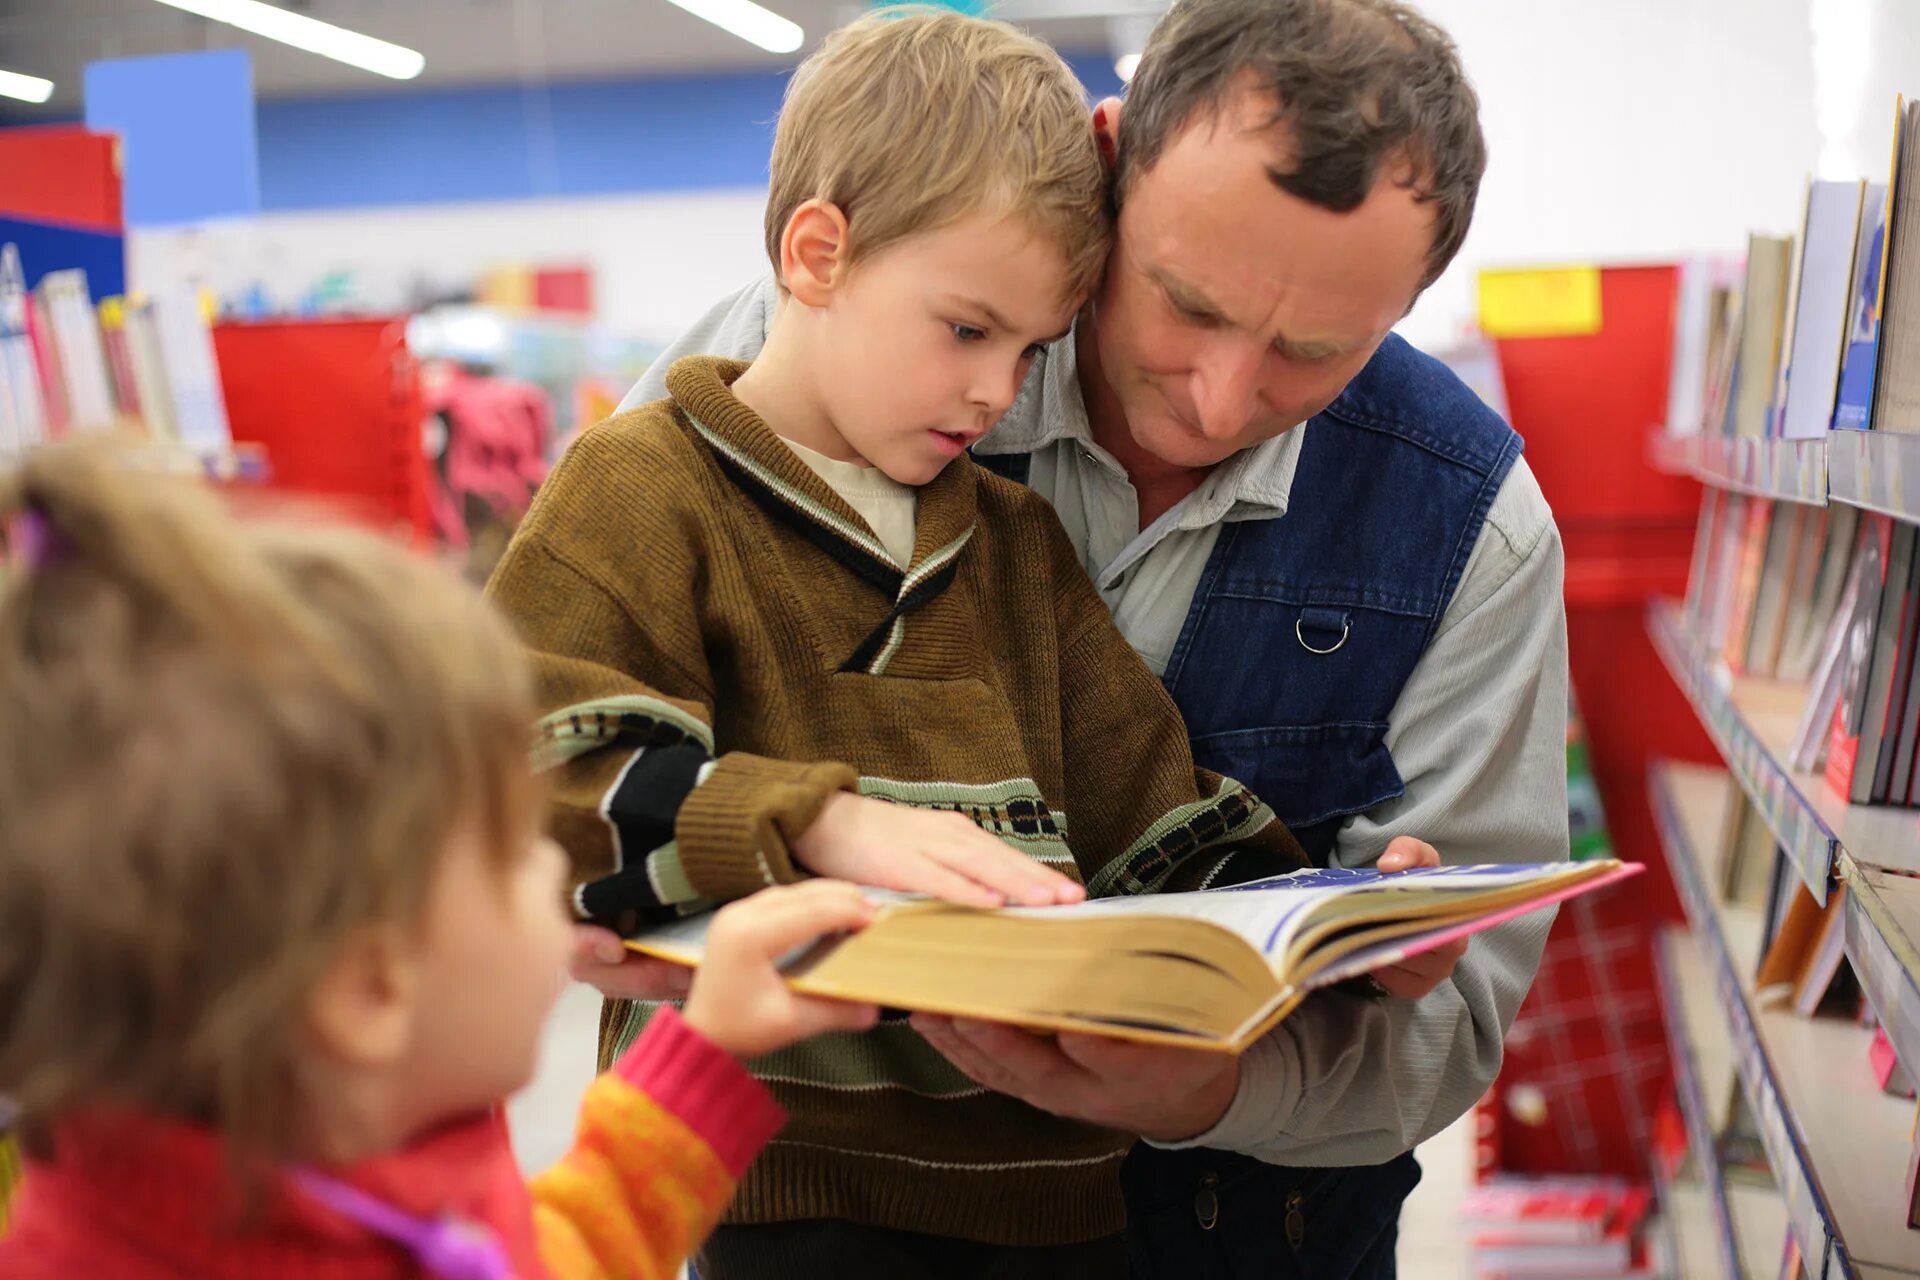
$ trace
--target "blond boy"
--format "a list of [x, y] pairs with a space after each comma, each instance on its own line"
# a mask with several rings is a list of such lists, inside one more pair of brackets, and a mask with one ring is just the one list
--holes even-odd
[[[1004, 25], [945, 13], [870, 17], [834, 35], [796, 74], [775, 140], [766, 237], [784, 300], [762, 356], [752, 365], [689, 357], [668, 374], [670, 398], [609, 420], [582, 436], [538, 498], [491, 585], [536, 654], [548, 752], [564, 761], [554, 827], [575, 861], [579, 914], [624, 927], [815, 873], [990, 904], [1204, 886], [1231, 856], [1238, 876], [1299, 865], [1298, 845], [1241, 785], [1195, 769], [1175, 706], [1118, 632], [1046, 503], [963, 455], [1011, 406], [1035, 353], [1067, 332], [1106, 258], [1105, 183], [1080, 88], [1056, 54]], [[754, 1064], [793, 1118], [756, 1165], [699, 1265], [704, 1280], [781, 1275], [1124, 1275], [1119, 1169], [1129, 1137], [1046, 1114], [970, 1083], [902, 1021], [867, 1032], [829, 1036]], [[651, 1009], [614, 1001], [602, 1021], [604, 1054], [632, 1039]]]

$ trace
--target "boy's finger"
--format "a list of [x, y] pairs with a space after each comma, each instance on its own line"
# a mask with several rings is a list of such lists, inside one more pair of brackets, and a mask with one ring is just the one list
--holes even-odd
[[595, 962], [608, 965], [619, 964], [629, 953], [618, 935], [609, 929], [590, 925], [574, 925], [573, 930], [574, 960]]
[[848, 1031], [853, 1032], [869, 1030], [879, 1022], [880, 1008], [872, 1004], [847, 1002], [811, 997], [796, 998], [795, 1012], [799, 1030], [808, 1036], [834, 1031]]
[[938, 847], [929, 852], [960, 875], [1002, 893], [1010, 900], [1025, 905], [1039, 906], [1074, 900], [1078, 886], [1068, 879], [982, 832], [983, 842], [968, 840], [956, 845]]

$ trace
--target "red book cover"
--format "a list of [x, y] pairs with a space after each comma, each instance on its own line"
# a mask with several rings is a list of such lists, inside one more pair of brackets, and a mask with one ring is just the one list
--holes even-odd
[[1596, 1193], [1600, 1202], [1598, 1213], [1581, 1220], [1599, 1234], [1582, 1240], [1551, 1241], [1503, 1228], [1473, 1235], [1474, 1270], [1482, 1277], [1566, 1277], [1629, 1276], [1645, 1268], [1644, 1242], [1640, 1238], [1640, 1228], [1651, 1206], [1652, 1194], [1649, 1188], [1620, 1186]]

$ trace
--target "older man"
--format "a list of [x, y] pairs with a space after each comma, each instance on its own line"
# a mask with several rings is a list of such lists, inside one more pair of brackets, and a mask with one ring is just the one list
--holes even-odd
[[[1102, 102], [1094, 122], [1115, 169], [1118, 234], [1103, 284], [1072, 335], [1045, 353], [1009, 415], [975, 451], [978, 462], [1030, 485], [1052, 502], [1125, 635], [1164, 680], [1185, 715], [1197, 761], [1250, 783], [1324, 862], [1372, 864], [1398, 835], [1419, 835], [1458, 863], [1565, 857], [1565, 647], [1560, 538], [1513, 432], [1438, 364], [1389, 333], [1462, 245], [1486, 160], [1476, 101], [1448, 37], [1393, 0], [1179, 0], [1149, 41], [1126, 103]], [[1388, 999], [1341, 991], [1316, 996], [1240, 1060], [925, 1018], [915, 1025], [969, 1077], [1046, 1109], [1142, 1135], [1125, 1171], [1136, 1276], [1391, 1277], [1399, 1205], [1420, 1177], [1410, 1149], [1465, 1112], [1498, 1071], [1504, 1034], [1533, 978], [1549, 921], [1543, 913], [1482, 936], [1448, 974], [1451, 955], [1382, 977]], [[659, 398], [666, 365], [689, 351], [753, 357], [779, 301], [770, 278], [723, 302], [655, 364], [628, 403]], [[576, 971], [617, 994], [634, 990], [608, 968], [584, 961]]]

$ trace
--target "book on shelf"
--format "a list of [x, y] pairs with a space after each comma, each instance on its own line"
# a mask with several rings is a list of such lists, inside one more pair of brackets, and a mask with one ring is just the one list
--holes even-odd
[[1887, 257], [1884, 277], [1876, 367], [1869, 419], [1871, 429], [1907, 433], [1920, 432], [1920, 101], [1906, 102], [1895, 145], [1895, 169], [1888, 212]]
[[1715, 374], [1723, 364], [1730, 365], [1732, 359], [1725, 351], [1727, 332], [1734, 327], [1738, 298], [1739, 263], [1724, 258], [1701, 255], [1687, 258], [1679, 264], [1676, 290], [1673, 353], [1670, 367], [1665, 430], [1671, 436], [1697, 436], [1708, 421], [1716, 396]]
[[1727, 630], [1720, 649], [1720, 659], [1734, 670], [1741, 670], [1753, 628], [1755, 607], [1763, 577], [1771, 525], [1775, 504], [1767, 499], [1749, 498], [1743, 509], [1744, 525], [1739, 532], [1738, 559], [1733, 571], [1727, 618]]
[[1861, 545], [1860, 578], [1841, 656], [1841, 674], [1838, 692], [1835, 698], [1824, 775], [1829, 787], [1842, 797], [1851, 795], [1866, 708], [1868, 676], [1873, 657], [1875, 632], [1886, 581], [1884, 567], [1891, 534], [1891, 522], [1882, 517], [1868, 516], [1863, 522], [1867, 529]]
[[1784, 640], [1794, 592], [1800, 587], [1805, 563], [1812, 557], [1803, 550], [1808, 528], [1817, 527], [1825, 509], [1784, 502], [1773, 507], [1768, 521], [1746, 646], [1735, 669], [1756, 674], [1770, 674], [1776, 669]]
[[1884, 1026], [1877, 1026], [1869, 1050], [1869, 1061], [1876, 1082], [1884, 1093], [1895, 1097], [1913, 1099], [1916, 1095], [1915, 1080], [1900, 1060]]
[[[1864, 788], [1857, 773], [1854, 791], [1864, 803], [1885, 804], [1891, 797], [1893, 765], [1897, 761], [1920, 612], [1915, 609], [1916, 593], [1920, 586], [1920, 529], [1904, 524], [1895, 532], [1895, 561], [1889, 566], [1888, 591], [1899, 583], [1898, 607], [1882, 611], [1881, 623], [1887, 634], [1876, 637], [1876, 664], [1870, 685], [1873, 702], [1866, 725], [1877, 730], [1872, 736], [1872, 770]], [[1900, 783], [1898, 800], [1904, 801], [1906, 789], [1904, 774]], [[1868, 749], [1868, 735], [1863, 734], [1862, 751]], [[1902, 564], [1899, 553], [1903, 543], [1906, 554]]]
[[1839, 375], [1865, 182], [1815, 181], [1809, 187], [1789, 345], [1782, 360], [1780, 435], [1790, 440], [1823, 438], [1832, 421]]
[[[1318, 868], [1200, 892], [1101, 898], [1066, 907], [981, 910], [870, 889], [880, 911], [864, 930], [808, 948], [782, 966], [787, 983], [801, 993], [1024, 1026], [1239, 1053], [1287, 1015], [1310, 991], [1354, 978], [1637, 873], [1638, 865], [1598, 860], [1530, 865], [1454, 866], [1385, 874], [1369, 869]], [[626, 943], [633, 950], [697, 967], [712, 914], [707, 913], [641, 930]]]
[[1779, 845], [1771, 827], [1744, 794], [1740, 793], [1722, 829], [1720, 896], [1726, 901], [1755, 908], [1764, 908], [1773, 880]]
[[1796, 884], [1788, 909], [1772, 935], [1755, 979], [1755, 1000], [1763, 1005], [1784, 1002], [1803, 1018], [1816, 1015], [1839, 984], [1845, 960], [1845, 888], [1836, 887], [1824, 905], [1815, 901], [1810, 893]]
[[1731, 435], [1759, 438], [1768, 435], [1769, 414], [1780, 362], [1794, 243], [1792, 239], [1755, 233], [1749, 236], [1746, 273], [1742, 293], [1741, 330], [1732, 386], [1731, 407]]
[[1832, 426], [1836, 430], [1866, 429], [1871, 400], [1879, 334], [1881, 282], [1884, 278], [1888, 193], [1886, 184], [1868, 183], [1865, 189], [1857, 238], [1846, 336]]
[[1844, 504], [1835, 504], [1819, 509], [1822, 518], [1817, 534], [1818, 547], [1811, 561], [1812, 577], [1805, 585], [1805, 595], [1791, 596], [1789, 630], [1775, 673], [1780, 679], [1799, 682], [1809, 679], [1823, 655], [1833, 619], [1839, 609], [1857, 547], [1858, 509]]
[[1853, 556], [1850, 561], [1845, 585], [1828, 620], [1820, 656], [1810, 678], [1809, 696], [1789, 752], [1789, 766], [1799, 772], [1824, 769], [1836, 710], [1842, 700], [1848, 669], [1846, 660], [1866, 563], [1865, 556]]

